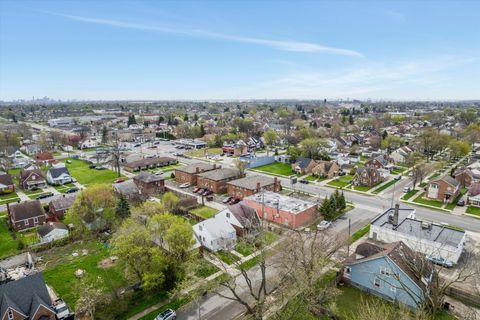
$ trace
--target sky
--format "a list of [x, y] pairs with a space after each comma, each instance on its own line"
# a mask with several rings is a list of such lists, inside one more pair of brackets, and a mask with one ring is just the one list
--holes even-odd
[[0, 0], [0, 100], [28, 99], [47, 96], [54, 99], [101, 100], [215, 100], [260, 99], [325, 99], [420, 100], [459, 100], [480, 99], [480, 1], [293, 1], [282, 0], [236, 1], [232, 0], [200, 1], [44, 1]]

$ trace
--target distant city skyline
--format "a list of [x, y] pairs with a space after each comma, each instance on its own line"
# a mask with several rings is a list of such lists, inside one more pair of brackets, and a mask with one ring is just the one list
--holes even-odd
[[0, 6], [0, 100], [30, 99], [34, 96], [65, 100], [229, 100], [284, 99], [316, 100], [325, 99], [420, 100], [480, 100], [480, 23], [476, 14], [480, 11], [480, 3], [474, 1], [368, 2], [236, 1], [87, 2], [81, 1], [1, 1]]

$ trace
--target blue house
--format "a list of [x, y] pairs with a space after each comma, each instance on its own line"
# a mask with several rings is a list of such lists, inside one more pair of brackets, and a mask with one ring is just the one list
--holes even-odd
[[421, 305], [424, 299], [424, 293], [428, 288], [432, 278], [432, 273], [433, 269], [431, 263], [422, 256], [413, 252], [411, 249], [402, 242], [396, 242], [384, 245], [379, 245], [371, 243], [363, 243], [358, 246], [355, 252], [345, 262], [343, 270], [343, 279], [348, 283], [362, 290], [380, 297], [391, 302], [403, 304], [414, 310]]

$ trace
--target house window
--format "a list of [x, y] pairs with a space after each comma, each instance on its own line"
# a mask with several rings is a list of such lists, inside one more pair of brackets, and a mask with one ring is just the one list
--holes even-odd
[[351, 272], [351, 267], [346, 267], [345, 270], [346, 273], [350, 274]]
[[27, 219], [28, 220], [24, 220], [25, 227], [26, 226], [30, 225], [29, 224], [29, 220]]
[[38, 224], [38, 217], [34, 217], [34, 224]]
[[433, 189], [438, 189], [438, 185], [436, 184], [432, 184], [429, 186]]
[[230, 218], [230, 213], [228, 212], [226, 212], [226, 217], [229, 218]]
[[380, 272], [381, 274], [389, 277], [392, 273], [390, 269], [391, 268], [381, 266], [380, 268]]
[[397, 289], [396, 287], [392, 286], [391, 285], [390, 290], [391, 292], [396, 293]]
[[14, 319], [14, 315], [12, 310], [9, 310], [8, 313], [8, 318], [9, 320], [13, 320]]
[[379, 278], [375, 278], [374, 281], [374, 286], [378, 288], [380, 287], [380, 279]]

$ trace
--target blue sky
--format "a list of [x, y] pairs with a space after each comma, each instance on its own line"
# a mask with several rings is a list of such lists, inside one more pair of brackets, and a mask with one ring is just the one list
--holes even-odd
[[480, 1], [304, 1], [134, 1], [4, 1], [0, 2], [0, 99], [5, 100], [46, 96], [57, 99], [242, 99], [285, 98], [314, 99], [359, 98], [407, 100], [412, 99], [480, 99]]

